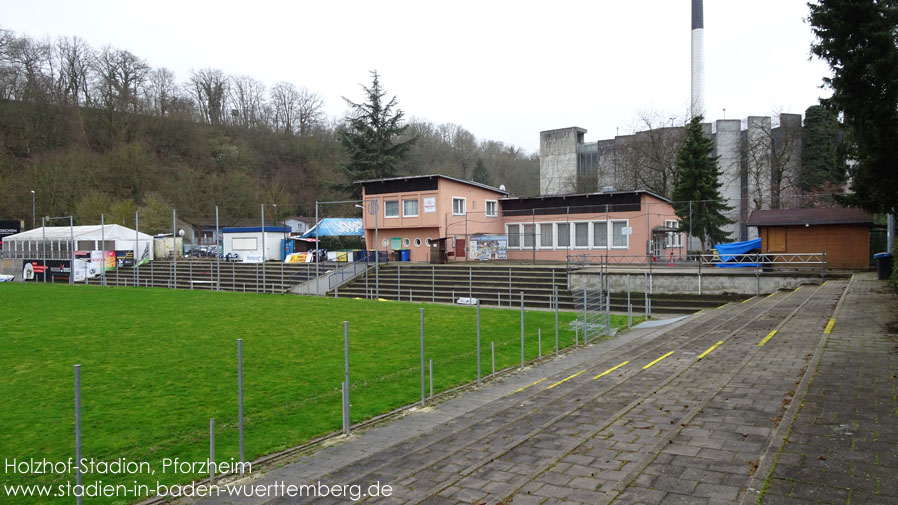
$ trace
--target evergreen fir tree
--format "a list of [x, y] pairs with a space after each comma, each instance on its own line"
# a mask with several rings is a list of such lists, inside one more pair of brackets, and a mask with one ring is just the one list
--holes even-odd
[[807, 108], [805, 112], [804, 133], [802, 152], [802, 164], [799, 176], [799, 186], [804, 191], [811, 191], [826, 183], [840, 184], [845, 181], [845, 161], [842, 145], [843, 135], [836, 113], [832, 110], [819, 105], [815, 105]]
[[473, 181], [477, 182], [482, 184], [491, 185], [491, 180], [489, 172], [484, 163], [482, 159], [478, 158], [474, 168], [473, 175]]
[[[719, 243], [728, 240], [728, 234], [721, 229], [725, 225], [734, 223], [723, 214], [733, 209], [725, 203], [720, 191], [721, 186], [720, 177], [721, 173], [717, 163], [718, 157], [712, 157], [713, 141], [704, 135], [702, 129], [702, 116], [695, 116], [686, 126], [685, 139], [677, 154], [678, 177], [675, 183], [673, 194], [675, 212], [680, 219], [680, 231], [690, 231], [701, 240], [703, 251], [709, 239], [712, 243]], [[692, 203], [690, 215], [690, 200]]]
[[898, 0], [820, 0], [809, 4], [810, 12], [809, 20], [817, 40], [811, 47], [812, 53], [828, 63], [832, 71], [832, 78], [824, 78], [824, 83], [834, 91], [832, 97], [821, 102], [843, 116], [848, 135], [850, 157], [857, 161], [850, 169], [851, 188], [853, 192], [847, 199], [848, 203], [861, 207], [870, 212], [895, 212], [898, 207], [898, 120], [898, 42], [895, 37], [898, 24]]
[[356, 103], [344, 98], [351, 109], [350, 115], [345, 118], [346, 124], [336, 132], [338, 141], [349, 155], [349, 162], [340, 165], [346, 182], [332, 184], [335, 188], [341, 190], [353, 198], [361, 199], [361, 187], [353, 182], [357, 180], [385, 178], [393, 176], [396, 168], [408, 155], [415, 138], [399, 140], [406, 131], [409, 125], [403, 124], [404, 112], [397, 107], [397, 101], [395, 96], [388, 101], [384, 100], [387, 94], [381, 86], [378, 73], [372, 70], [372, 83], [370, 87], [363, 86], [367, 100], [362, 103]]

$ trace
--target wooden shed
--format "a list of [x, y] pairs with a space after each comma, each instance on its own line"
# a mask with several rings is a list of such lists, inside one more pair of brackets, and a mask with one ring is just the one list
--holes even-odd
[[816, 253], [825, 252], [828, 266], [832, 268], [865, 269], [869, 267], [869, 241], [870, 229], [873, 224], [873, 217], [860, 209], [852, 208], [833, 207], [829, 208], [775, 209], [753, 211], [747, 224], [758, 228], [759, 235], [762, 240], [762, 253]]

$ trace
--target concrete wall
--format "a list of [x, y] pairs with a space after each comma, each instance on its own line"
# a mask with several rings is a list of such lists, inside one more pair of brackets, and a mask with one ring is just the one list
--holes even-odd
[[573, 193], [577, 175], [577, 144], [582, 142], [586, 130], [578, 127], [565, 128], [540, 132], [540, 194], [545, 195]]
[[14, 275], [13, 281], [18, 282], [22, 282], [23, 259], [0, 259], [0, 274], [7, 275]]
[[[634, 296], [641, 296], [647, 288], [651, 294], [683, 294], [732, 295], [755, 296], [759, 294], [769, 294], [781, 289], [794, 289], [804, 284], [820, 284], [822, 279], [819, 275], [814, 273], [802, 274], [789, 274], [763, 273], [759, 278], [753, 268], [737, 269], [746, 271], [736, 272], [713, 268], [699, 276], [696, 271], [692, 273], [653, 272], [650, 276], [640, 273], [630, 274], [630, 289]], [[600, 281], [600, 274], [598, 270], [583, 269], [569, 274], [569, 288], [575, 292], [582, 290], [585, 282], [589, 286], [597, 285]], [[608, 274], [609, 289], [614, 293], [627, 292], [627, 274], [621, 273]]]

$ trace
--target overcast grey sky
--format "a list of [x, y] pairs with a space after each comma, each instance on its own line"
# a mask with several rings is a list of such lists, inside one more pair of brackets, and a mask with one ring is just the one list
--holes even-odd
[[[218, 68], [228, 74], [247, 74], [270, 86], [284, 80], [322, 95], [328, 116], [341, 117], [347, 109], [340, 96], [361, 101], [360, 83], [369, 83], [368, 70], [377, 69], [388, 92], [395, 95], [406, 115], [436, 123], [456, 123], [482, 139], [491, 139], [538, 151], [539, 131], [570, 126], [588, 128], [587, 141], [632, 132], [641, 113], [657, 112], [660, 117], [684, 116], [690, 99], [690, 0], [493, 1], [457, 0], [453, 2], [376, 0], [306, 1], [157, 0], [137, 2], [122, 0], [0, 0], [0, 27], [37, 38], [77, 35], [96, 48], [109, 44], [133, 52], [154, 67], [167, 67], [185, 82], [191, 69]], [[779, 111], [800, 113], [830, 91], [820, 89], [821, 79], [830, 72], [823, 63], [808, 58], [812, 38], [805, 0], [705, 0], [706, 110], [709, 119], [740, 118]]]

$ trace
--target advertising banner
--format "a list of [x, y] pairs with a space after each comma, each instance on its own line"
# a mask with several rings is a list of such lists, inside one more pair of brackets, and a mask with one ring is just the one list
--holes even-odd
[[134, 266], [134, 252], [131, 250], [117, 250], [113, 253], [115, 253], [116, 267], [117, 268]]
[[46, 276], [46, 282], [68, 282], [71, 271], [71, 260], [53, 260], [49, 259], [45, 260], [46, 266], [46, 272], [44, 269], [44, 260], [38, 259], [25, 259], [24, 262], [22, 277], [27, 282], [42, 282]]
[[103, 251], [105, 257], [104, 260], [104, 265], [107, 272], [112, 271], [116, 269], [116, 255], [115, 251]]
[[504, 235], [481, 235], [471, 237], [471, 259], [483, 261], [502, 259], [507, 259], [507, 237]]
[[22, 231], [22, 227], [20, 221], [12, 221], [2, 220], [0, 223], [0, 245], [5, 237], [19, 233]]
[[143, 246], [138, 255], [137, 267], [138, 266], [148, 263], [150, 260], [150, 245], [147, 241]]

